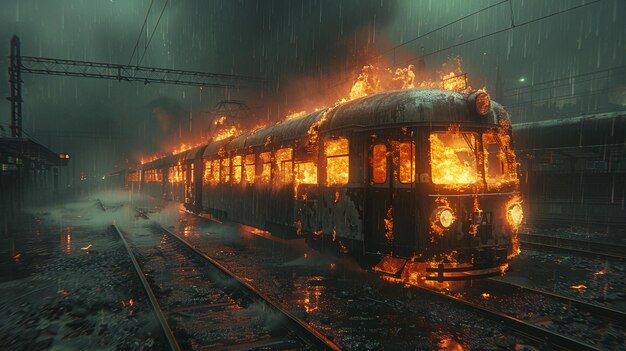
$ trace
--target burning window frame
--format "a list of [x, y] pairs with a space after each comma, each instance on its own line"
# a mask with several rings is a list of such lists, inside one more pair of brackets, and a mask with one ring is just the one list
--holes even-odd
[[[489, 191], [499, 190], [506, 186], [514, 186], [519, 184], [518, 169], [517, 171], [518, 164], [514, 150], [511, 144], [512, 136], [503, 129], [498, 127], [498, 130], [488, 129], [481, 134], [481, 149], [482, 153], [484, 181]], [[488, 149], [488, 145], [497, 145], [498, 149], [496, 157], [500, 160], [501, 173], [493, 179], [489, 174], [490, 165], [489, 158], [491, 154]]]
[[[324, 142], [324, 148], [325, 168], [326, 172], [325, 181], [325, 186], [343, 186], [348, 184], [350, 180], [350, 142], [348, 138], [344, 136], [338, 136], [340, 137], [326, 139]], [[340, 173], [333, 170], [338, 166], [329, 166], [335, 163], [339, 165], [345, 163], [345, 169], [342, 169]], [[329, 150], [333, 144], [337, 144], [339, 151], [329, 154]], [[334, 171], [329, 171], [330, 168]], [[346, 144], [344, 145], [338, 145], [340, 144]], [[345, 162], [342, 162], [344, 158]]]
[[249, 153], [251, 154], [246, 154], [244, 158], [244, 166], [243, 164], [244, 176], [245, 182], [248, 184], [253, 184], [255, 183], [256, 175], [256, 162], [257, 156], [253, 153]]
[[[383, 184], [387, 182], [389, 170], [388, 165], [388, 153], [389, 147], [386, 143], [380, 142], [372, 144], [371, 150], [370, 175], [371, 182], [378, 185]], [[382, 147], [385, 149], [377, 151], [378, 147]], [[381, 175], [382, 174], [383, 178], [378, 178], [377, 175]], [[382, 173], [380, 172], [382, 169]]]
[[272, 153], [269, 151], [259, 153], [257, 158], [258, 162], [257, 175], [258, 183], [266, 185], [270, 184], [272, 175]]
[[231, 177], [233, 185], [234, 184], [239, 184], [242, 182], [243, 178], [243, 163], [242, 165], [243, 160], [241, 155], [236, 155], [232, 157], [231, 163], [232, 173]]
[[282, 185], [290, 184], [294, 181], [293, 168], [294, 163], [293, 158], [293, 147], [284, 147], [274, 151], [274, 155], [273, 162], [275, 173], [275, 185], [279, 186]]
[[[394, 159], [394, 172], [396, 175], [397, 181], [401, 184], [411, 184], [415, 183], [416, 177], [416, 145], [414, 140], [401, 140], [394, 143], [394, 148], [397, 155]], [[410, 145], [409, 146], [408, 160], [403, 159], [403, 152], [401, 148], [406, 145]], [[402, 177], [407, 172], [403, 172], [403, 167], [406, 167], [406, 162], [404, 161], [408, 161], [409, 172], [409, 179]]]
[[[432, 183], [435, 187], [454, 190], [461, 191], [478, 186], [482, 186], [483, 182], [483, 176], [480, 164], [480, 156], [478, 152], [481, 148], [480, 137], [480, 132], [476, 130], [465, 130], [461, 131], [455, 128], [450, 128], [447, 130], [433, 130], [429, 133], [427, 139], [428, 143], [428, 154], [430, 177]], [[434, 154], [433, 149], [433, 137], [437, 135], [450, 135], [448, 136], [460, 135], [463, 139], [463, 135], [471, 135], [473, 139], [473, 151], [471, 146], [466, 144], [469, 149], [472, 152], [473, 168], [471, 163], [467, 169], [468, 170], [475, 172], [469, 176], [475, 179], [471, 182], [451, 182], [447, 181], [437, 182], [440, 178], [435, 177], [435, 171], [433, 166], [435, 162], [433, 159]], [[442, 144], [442, 148], [447, 148], [441, 139], [437, 138]]]

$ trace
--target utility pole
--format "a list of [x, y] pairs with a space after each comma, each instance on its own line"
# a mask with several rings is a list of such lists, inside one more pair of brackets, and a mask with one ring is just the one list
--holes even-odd
[[21, 67], [20, 44], [20, 40], [15, 34], [10, 41], [10, 60], [9, 71], [10, 93], [10, 98], [6, 98], [10, 101], [11, 109], [11, 136], [15, 138], [22, 138], [22, 102], [23, 102], [21, 94]]

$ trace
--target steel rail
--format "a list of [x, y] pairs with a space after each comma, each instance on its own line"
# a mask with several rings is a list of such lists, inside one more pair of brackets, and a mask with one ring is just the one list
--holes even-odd
[[112, 226], [119, 236], [123, 243], [132, 262], [136, 272], [147, 294], [153, 311], [163, 331], [171, 350], [180, 351], [181, 349], [165, 316], [159, 305], [158, 301], [137, 260], [124, 236], [115, 223]]
[[543, 290], [521, 285], [495, 278], [489, 278], [489, 281], [497, 284], [509, 286], [520, 290], [542, 295], [558, 300], [576, 307], [612, 320], [618, 324], [626, 327], [626, 312], [618, 310], [570, 297]]
[[578, 351], [587, 350], [598, 350], [598, 348], [586, 343], [551, 331], [542, 327], [534, 325], [512, 316], [473, 303], [438, 291], [434, 289], [418, 285], [411, 285], [421, 290], [428, 292], [463, 306], [468, 307], [477, 311], [493, 320], [500, 322], [507, 327], [517, 333], [523, 336], [541, 343], [547, 343], [562, 350], [574, 350]]
[[[292, 314], [268, 296], [262, 293], [216, 260], [199, 250], [194, 246], [157, 222], [154, 222], [156, 226], [171, 237], [179, 242], [188, 249], [200, 257], [234, 281], [242, 290], [247, 292], [258, 301], [265, 303], [274, 310], [285, 316], [290, 321], [294, 331], [306, 342], [317, 349], [336, 350], [342, 350], [339, 346], [301, 319]], [[138, 209], [135, 210], [144, 218], [149, 218], [146, 213]]]
[[[502, 323], [512, 330], [520, 335], [541, 343], [547, 342], [563, 350], [599, 350], [596, 347], [560, 334], [555, 333], [549, 330], [529, 323], [514, 317], [505, 314], [470, 302], [453, 296], [442, 293], [434, 289], [423, 286], [415, 285], [410, 285], [427, 292], [452, 301], [463, 306], [478, 310], [479, 313], [486, 315], [491, 319]], [[169, 233], [182, 242], [185, 241], [174, 234], [162, 227], [160, 228]], [[185, 211], [186, 212], [198, 216], [196, 213]], [[196, 250], [193, 246], [189, 246], [192, 250]], [[142, 212], [141, 216], [146, 216]], [[185, 242], [186, 246], [190, 244]]]
[[[528, 247], [545, 248], [557, 251], [568, 252], [572, 252], [587, 256], [596, 257], [600, 256], [607, 258], [623, 260], [626, 259], [626, 255], [619, 252], [626, 252], [626, 246], [617, 244], [609, 244], [601, 242], [582, 240], [570, 238], [543, 235], [524, 233], [519, 233], [520, 244]], [[563, 246], [558, 244], [570, 243], [570, 246]]]

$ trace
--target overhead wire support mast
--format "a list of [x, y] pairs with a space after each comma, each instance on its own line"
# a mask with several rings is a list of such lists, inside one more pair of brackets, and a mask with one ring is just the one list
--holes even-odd
[[95, 78], [134, 82], [157, 83], [205, 87], [222, 88], [231, 88], [246, 89], [263, 83], [264, 79], [255, 77], [181, 70], [139, 66], [73, 60], [26, 56], [21, 56], [20, 70], [25, 73], [68, 76]]

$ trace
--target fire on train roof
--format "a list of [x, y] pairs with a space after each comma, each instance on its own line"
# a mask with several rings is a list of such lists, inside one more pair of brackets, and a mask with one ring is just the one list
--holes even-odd
[[472, 110], [473, 106], [467, 102], [472, 93], [464, 93], [444, 90], [428, 89], [407, 89], [387, 91], [350, 101], [328, 109], [323, 109], [261, 128], [247, 132], [221, 143], [210, 143], [205, 151], [205, 155], [214, 155], [223, 145], [226, 150], [231, 150], [264, 145], [269, 141], [276, 145], [288, 141], [306, 136], [311, 125], [327, 114], [325, 122], [321, 124], [320, 131], [325, 132], [341, 129], [379, 129], [390, 128], [400, 125], [412, 125], [424, 123], [430, 125], [440, 123], [445, 126], [452, 122], [469, 122], [495, 124], [502, 119], [509, 120], [508, 114], [499, 104], [492, 102], [490, 111], [484, 116], [479, 116]]

